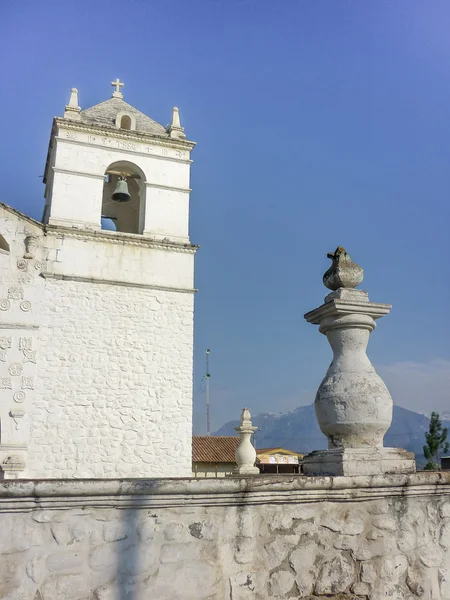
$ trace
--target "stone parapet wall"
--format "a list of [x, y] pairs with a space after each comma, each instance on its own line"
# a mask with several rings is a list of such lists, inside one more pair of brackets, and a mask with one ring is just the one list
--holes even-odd
[[4, 600], [195, 600], [331, 599], [338, 600], [424, 599], [443, 600], [450, 599], [450, 473], [421, 473], [413, 475], [391, 475], [368, 477], [317, 477], [285, 476], [212, 479], [98, 480], [21, 480], [0, 482], [0, 597]]

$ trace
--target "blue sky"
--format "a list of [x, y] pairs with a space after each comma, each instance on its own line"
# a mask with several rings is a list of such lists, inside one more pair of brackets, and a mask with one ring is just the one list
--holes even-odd
[[332, 356], [325, 338], [303, 320], [303, 314], [321, 303], [326, 292], [320, 280], [329, 263], [326, 253], [341, 244], [366, 271], [363, 286], [374, 301], [393, 303], [392, 313], [380, 321], [369, 345], [369, 355], [386, 380], [398, 405], [421, 411], [450, 410], [450, 358], [448, 312], [450, 289], [448, 246], [450, 214], [450, 6], [447, 0], [306, 1], [292, 0], [100, 0], [67, 5], [58, 1], [3, 3], [0, 12], [2, 27], [0, 60], [3, 145], [1, 200], [39, 219], [43, 208], [42, 176], [53, 115], [61, 115], [73, 85], [79, 89], [83, 109], [110, 97], [110, 82], [118, 76], [125, 82], [124, 99], [165, 125], [169, 120], [172, 105], [178, 105], [189, 138], [197, 141], [192, 171], [191, 240], [202, 245], [196, 257], [195, 414], [197, 432], [204, 431], [204, 350], [211, 347], [211, 397], [214, 428], [239, 415], [241, 406], [249, 406], [253, 412], [286, 410], [311, 401]]

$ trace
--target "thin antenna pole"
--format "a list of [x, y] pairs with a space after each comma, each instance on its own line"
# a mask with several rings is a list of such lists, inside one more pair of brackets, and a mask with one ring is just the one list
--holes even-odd
[[210, 419], [210, 380], [209, 365], [209, 361], [210, 349], [206, 349], [206, 372], [205, 376], [206, 380], [206, 416], [207, 436], [211, 436]]

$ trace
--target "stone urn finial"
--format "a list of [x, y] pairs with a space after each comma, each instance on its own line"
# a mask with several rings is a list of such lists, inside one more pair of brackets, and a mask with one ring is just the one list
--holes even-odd
[[25, 248], [24, 258], [29, 259], [31, 259], [35, 257], [36, 249], [38, 245], [38, 238], [34, 235], [30, 234], [26, 236], [24, 240]]
[[326, 287], [334, 291], [340, 288], [354, 288], [362, 282], [364, 272], [362, 268], [351, 260], [350, 256], [343, 247], [338, 246], [334, 253], [328, 253], [326, 256], [332, 260], [332, 265], [325, 273], [323, 277], [323, 282]]
[[258, 428], [252, 425], [250, 412], [248, 408], [243, 408], [241, 413], [240, 426], [234, 429], [240, 434], [241, 440], [239, 445], [236, 450], [235, 455], [237, 466], [233, 473], [235, 475], [256, 475], [260, 473], [259, 469], [255, 466], [256, 458], [256, 451], [251, 442], [251, 436]]

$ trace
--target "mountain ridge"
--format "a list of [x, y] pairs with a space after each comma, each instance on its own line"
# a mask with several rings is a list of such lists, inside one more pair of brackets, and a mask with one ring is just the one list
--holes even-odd
[[[255, 448], [280, 447], [306, 454], [314, 450], [327, 448], [327, 440], [320, 430], [315, 413], [314, 405], [310, 404], [282, 413], [261, 413], [252, 417], [253, 425], [259, 428], [254, 437]], [[384, 439], [384, 446], [403, 448], [416, 454], [416, 459], [419, 465], [424, 463], [423, 454], [423, 447], [430, 420], [427, 416], [395, 405], [394, 407], [392, 423]], [[240, 424], [238, 420], [225, 423], [213, 435], [236, 435], [234, 428]], [[450, 421], [442, 420], [443, 426], [450, 428]]]

